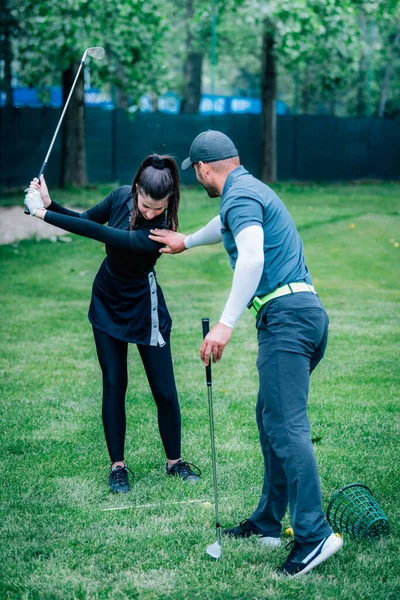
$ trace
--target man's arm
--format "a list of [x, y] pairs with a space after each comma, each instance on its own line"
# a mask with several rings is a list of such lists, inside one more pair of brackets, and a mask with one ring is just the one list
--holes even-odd
[[172, 254], [183, 252], [187, 249], [192, 248], [197, 246], [215, 244], [222, 241], [221, 224], [220, 216], [215, 216], [206, 226], [194, 233], [187, 236], [183, 234], [166, 230], [162, 230], [156, 229], [151, 231], [150, 239], [162, 244], [166, 244], [167, 247], [160, 249], [160, 252]]
[[238, 249], [238, 257], [235, 268], [231, 291], [222, 314], [219, 321], [233, 329], [238, 319], [254, 296], [260, 281], [264, 265], [264, 238], [263, 229], [257, 225], [253, 225], [242, 230], [234, 240]]
[[233, 328], [240, 316], [255, 294], [262, 275], [264, 263], [264, 236], [262, 227], [258, 225], [252, 225], [242, 230], [234, 239], [238, 250], [238, 257], [235, 268], [231, 291], [220, 319], [206, 337], [200, 349], [200, 355], [205, 365], [209, 364], [210, 355], [212, 354], [214, 363], [220, 359], [224, 349], [231, 337]]
[[206, 226], [194, 233], [187, 236], [184, 241], [184, 244], [187, 249], [203, 245], [209, 245], [219, 243], [222, 241], [222, 235], [221, 230], [222, 226], [220, 216], [218, 215], [209, 222]]

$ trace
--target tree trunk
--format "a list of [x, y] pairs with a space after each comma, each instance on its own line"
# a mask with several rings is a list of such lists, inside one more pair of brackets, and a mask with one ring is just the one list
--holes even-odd
[[128, 102], [128, 96], [124, 89], [119, 88], [116, 88], [115, 97], [115, 106], [118, 108], [127, 109], [129, 105]]
[[197, 113], [199, 110], [201, 98], [202, 67], [203, 63], [203, 55], [199, 53], [189, 53], [185, 62], [185, 77], [186, 85], [181, 104], [181, 113]]
[[367, 56], [365, 47], [367, 43], [367, 26], [365, 13], [361, 10], [359, 18], [359, 23], [363, 45], [362, 47], [358, 75], [357, 97], [356, 108], [357, 116], [361, 117], [365, 115], [367, 106], [366, 101], [367, 72]]
[[389, 59], [385, 68], [384, 78], [383, 79], [380, 97], [378, 112], [378, 117], [380, 118], [384, 117], [386, 104], [389, 92], [390, 84], [390, 80], [393, 72], [395, 55], [394, 57], [396, 48], [397, 48], [400, 42], [400, 31], [398, 31], [395, 36], [392, 48]]
[[118, 60], [116, 67], [116, 71], [117, 81], [115, 103], [116, 101], [116, 107], [119, 108], [127, 109], [129, 105], [128, 100], [128, 95], [125, 90], [126, 81], [126, 77], [125, 73], [124, 68]]
[[357, 102], [357, 116], [361, 117], [365, 115], [366, 113], [365, 86], [366, 88], [366, 61], [365, 56], [362, 55], [360, 60], [358, 76]]
[[261, 85], [262, 119], [262, 143], [261, 154], [262, 158], [261, 175], [262, 182], [272, 182], [276, 180], [276, 101], [277, 79], [277, 62], [274, 45], [275, 47], [274, 27], [273, 22], [268, 19], [265, 22], [262, 44], [262, 62]]
[[181, 113], [198, 113], [201, 99], [202, 72], [203, 62], [203, 54], [194, 50], [194, 38], [191, 21], [194, 15], [194, 0], [187, 0], [186, 5], [186, 57], [184, 67], [184, 75], [185, 87], [182, 95], [181, 108]]
[[[60, 182], [61, 188], [69, 185], [82, 186], [88, 183], [86, 167], [85, 138], [84, 107], [84, 86], [83, 69], [77, 82], [63, 120], [62, 129], [61, 165], [60, 174]], [[64, 71], [62, 75], [63, 95], [63, 105], [66, 101], [78, 68], [78, 65], [71, 65], [68, 70]]]
[[302, 83], [301, 92], [301, 112], [304, 114], [309, 114], [310, 111], [311, 93], [310, 79], [311, 75], [307, 68], [304, 73], [304, 78]]
[[12, 62], [13, 56], [11, 43], [13, 19], [11, 15], [6, 1], [2, 0], [0, 3], [1, 15], [0, 34], [3, 38], [1, 46], [2, 46], [2, 50], [0, 58], [2, 58], [4, 62], [4, 76], [1, 88], [5, 93], [5, 106], [13, 106], [12, 89]]
[[330, 116], [335, 116], [336, 112], [336, 90], [332, 90], [329, 104], [329, 112]]

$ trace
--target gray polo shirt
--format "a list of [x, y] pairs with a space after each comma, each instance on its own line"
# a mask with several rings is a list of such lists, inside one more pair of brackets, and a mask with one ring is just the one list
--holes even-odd
[[279, 197], [266, 185], [251, 175], [244, 167], [240, 166], [230, 173], [225, 183], [222, 194], [220, 209], [220, 216], [222, 224], [222, 240], [229, 257], [232, 268], [235, 268], [238, 255], [235, 238], [244, 228], [251, 226], [258, 225], [262, 227], [264, 232], [264, 266], [262, 276], [255, 295], [260, 296], [268, 294], [278, 287], [288, 283], [302, 281], [312, 283], [305, 261], [303, 253], [303, 245], [291, 215]]

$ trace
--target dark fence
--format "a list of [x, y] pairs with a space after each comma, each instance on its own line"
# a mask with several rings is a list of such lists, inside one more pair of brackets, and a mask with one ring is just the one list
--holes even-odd
[[[123, 110], [108, 111], [97, 108], [86, 108], [86, 148], [88, 177], [91, 182], [130, 182], [135, 171], [144, 156], [152, 152], [172, 154], [180, 162], [187, 156], [191, 142], [198, 133], [209, 128], [221, 130], [232, 138], [239, 150], [242, 164], [256, 176], [260, 174], [261, 162], [261, 115], [231, 115], [217, 116], [191, 115], [139, 114], [131, 119]], [[317, 116], [289, 116], [278, 116], [277, 127], [278, 180], [332, 181], [362, 179], [400, 179], [400, 121], [394, 120], [340, 118]], [[38, 171], [43, 161], [60, 115], [60, 110], [51, 108], [35, 109], [0, 108], [0, 186], [25, 185]], [[60, 136], [54, 147], [46, 174], [49, 184], [57, 183], [59, 178]], [[183, 183], [195, 183], [194, 173], [190, 170], [181, 174]]]

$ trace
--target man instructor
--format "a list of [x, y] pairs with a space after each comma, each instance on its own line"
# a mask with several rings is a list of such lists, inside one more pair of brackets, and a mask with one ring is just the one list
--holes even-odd
[[152, 230], [151, 239], [166, 244], [163, 253], [178, 253], [192, 247], [223, 242], [234, 272], [232, 287], [220, 319], [205, 338], [200, 349], [201, 358], [207, 366], [212, 355], [214, 363], [219, 360], [241, 313], [248, 307], [255, 316], [258, 333], [258, 357], [259, 389], [256, 415], [264, 461], [264, 482], [258, 506], [250, 517], [225, 533], [237, 537], [257, 535], [266, 546], [273, 548], [280, 545], [281, 523], [288, 505], [295, 539], [291, 551], [279, 571], [284, 575], [295, 576], [306, 573], [341, 549], [343, 540], [333, 533], [323, 513], [319, 477], [310, 434], [307, 406], [310, 374], [323, 357], [327, 341], [328, 317], [314, 288], [305, 262], [302, 243], [293, 220], [284, 204], [270, 188], [254, 177], [240, 164], [238, 152], [230, 138], [220, 132], [210, 130], [200, 134], [192, 143], [188, 157], [182, 164], [182, 169], [194, 168], [198, 180], [211, 198], [221, 197], [220, 214], [201, 229], [188, 236], [170, 231]]

